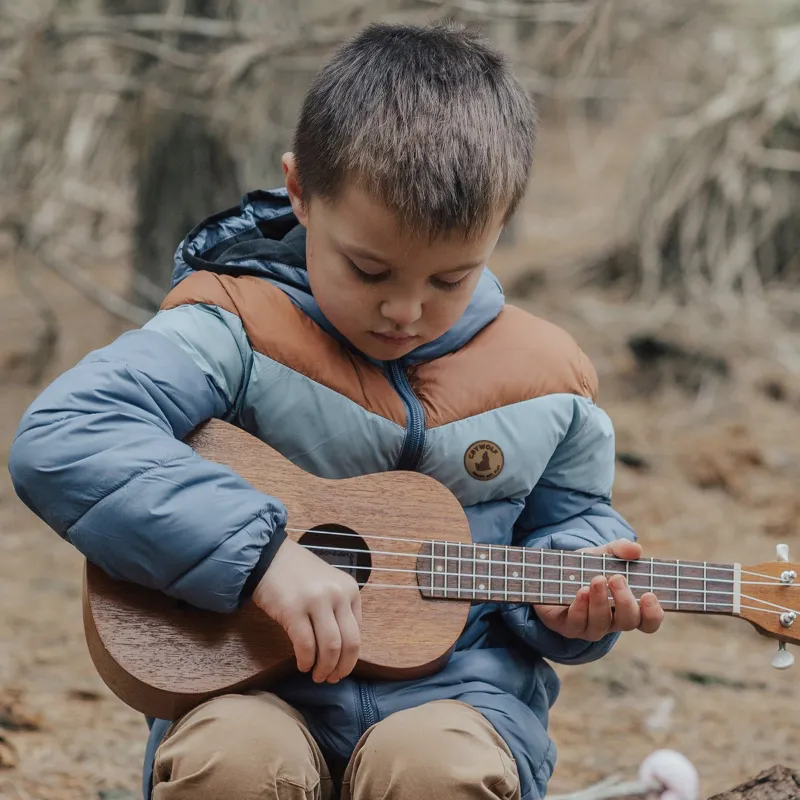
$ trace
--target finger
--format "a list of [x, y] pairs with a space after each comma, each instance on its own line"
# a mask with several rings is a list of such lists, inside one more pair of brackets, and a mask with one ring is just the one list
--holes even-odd
[[664, 611], [656, 595], [648, 592], [643, 595], [641, 599], [641, 620], [639, 626], [639, 630], [645, 633], [654, 633], [660, 628], [665, 616]]
[[311, 621], [305, 613], [294, 618], [291, 623], [286, 626], [286, 632], [292, 643], [297, 663], [298, 670], [302, 672], [308, 672], [314, 665], [316, 657], [316, 642]]
[[608, 596], [608, 585], [606, 579], [600, 575], [592, 579], [590, 586], [590, 597], [586, 638], [592, 641], [596, 641], [609, 632], [613, 621], [613, 615]]
[[637, 542], [625, 539], [619, 539], [601, 546], [580, 549], [575, 552], [581, 552], [599, 555], [610, 555], [625, 560], [635, 560], [641, 557], [642, 551], [641, 545]]
[[537, 618], [550, 629], [559, 632], [565, 632], [567, 624], [568, 608], [559, 606], [538, 604], [533, 606]]
[[361, 595], [357, 585], [351, 603], [352, 612], [356, 620], [360, 632], [362, 624], [362, 616]]
[[608, 544], [608, 548], [607, 552], [617, 558], [624, 560], [635, 560], [641, 557], [642, 551], [642, 546], [637, 542], [625, 539], [618, 539]]
[[342, 639], [338, 624], [332, 608], [328, 603], [323, 603], [311, 612], [311, 617], [317, 649], [317, 657], [312, 676], [314, 681], [320, 683], [324, 682], [334, 670], [340, 658]]
[[350, 604], [345, 603], [337, 610], [336, 619], [341, 637], [341, 650], [338, 663], [327, 680], [331, 683], [336, 683], [351, 673], [357, 662], [361, 644], [360, 627]]
[[614, 629], [621, 631], [628, 631], [637, 629], [641, 621], [641, 610], [624, 576], [615, 574], [609, 581], [609, 585], [614, 601]]
[[575, 599], [566, 610], [563, 633], [568, 636], [575, 637], [583, 636], [587, 630], [588, 622], [588, 616], [590, 604], [590, 589], [587, 587], [582, 587], [576, 594]]

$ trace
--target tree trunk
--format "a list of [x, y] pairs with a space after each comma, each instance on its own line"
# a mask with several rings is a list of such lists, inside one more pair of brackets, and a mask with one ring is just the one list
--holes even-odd
[[[235, 161], [207, 117], [149, 102], [144, 93], [132, 129], [132, 142], [136, 152], [138, 167], [136, 177], [136, 219], [133, 232], [132, 302], [142, 307], [156, 309], [169, 288], [175, 249], [188, 232], [205, 217], [237, 203], [241, 193]], [[105, 7], [112, 14], [162, 12], [198, 17], [218, 17], [220, 2], [212, 0], [104, 0]], [[179, 34], [164, 34], [170, 45], [184, 51], [203, 52], [209, 43]], [[158, 64], [147, 56], [140, 56], [132, 72], [151, 83], [159, 83]], [[191, 82], [193, 75], [173, 74], [170, 88], [179, 96], [181, 92], [181, 80]]]

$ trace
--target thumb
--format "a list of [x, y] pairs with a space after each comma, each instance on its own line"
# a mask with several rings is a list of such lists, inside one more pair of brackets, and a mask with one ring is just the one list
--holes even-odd
[[639, 558], [642, 553], [642, 548], [640, 544], [627, 539], [619, 539], [600, 546], [584, 548], [574, 551], [601, 555], [602, 554], [612, 555], [623, 560], [634, 560]]

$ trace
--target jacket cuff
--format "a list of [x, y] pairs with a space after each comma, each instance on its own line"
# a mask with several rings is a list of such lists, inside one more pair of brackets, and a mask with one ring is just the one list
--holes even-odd
[[258, 561], [254, 567], [244, 585], [239, 598], [239, 607], [250, 599], [258, 584], [265, 574], [280, 547], [287, 537], [284, 528], [279, 528], [274, 532], [269, 541], [262, 551]]

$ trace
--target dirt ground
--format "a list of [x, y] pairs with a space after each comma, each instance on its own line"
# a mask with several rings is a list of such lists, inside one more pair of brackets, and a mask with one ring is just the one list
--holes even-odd
[[[800, 555], [798, 478], [800, 474], [800, 389], [795, 378], [775, 361], [772, 333], [761, 324], [725, 326], [690, 315], [677, 316], [667, 329], [726, 358], [732, 373], [728, 379], [704, 380], [699, 393], [657, 383], [663, 373], [638, 367], [625, 343], [631, 334], [660, 329], [653, 310], [616, 305], [595, 290], [567, 291], [551, 268], [559, 260], [602, 245], [609, 235], [611, 202], [621, 190], [614, 152], [593, 175], [566, 167], [565, 139], [553, 132], [543, 134], [536, 180], [515, 250], [499, 254], [494, 266], [509, 282], [532, 271], [542, 271], [522, 305], [568, 328], [592, 358], [601, 377], [601, 401], [616, 425], [621, 462], [617, 475], [614, 504], [635, 526], [649, 556], [754, 564], [773, 559], [777, 542], [787, 542], [796, 557]], [[691, 758], [701, 775], [703, 797], [720, 792], [775, 764], [800, 765], [800, 684], [793, 670], [781, 672], [769, 667], [775, 645], [738, 619], [670, 614], [658, 635], [627, 634], [608, 657], [585, 667], [557, 668], [565, 683], [552, 715], [551, 730], [561, 752], [551, 791], [575, 790], [613, 774], [632, 778], [640, 761], [656, 747], [673, 747]], [[17, 502], [4, 468], [0, 479], [0, 798], [23, 800], [121, 799], [137, 797], [146, 728], [142, 718], [115, 699], [96, 676], [84, 645], [80, 615], [81, 558]], [[5, 459], [17, 420], [41, 387], [26, 385], [18, 364], [38, 326], [31, 304], [21, 297], [6, 262], [0, 270], [0, 432], [0, 462]], [[62, 329], [57, 361], [48, 371], [46, 381], [124, 329], [54, 276], [38, 273], [33, 277], [56, 309]], [[587, 203], [582, 188], [587, 181], [609, 196], [608, 202]], [[125, 283], [122, 270], [98, 269], [98, 279], [111, 286]]]

